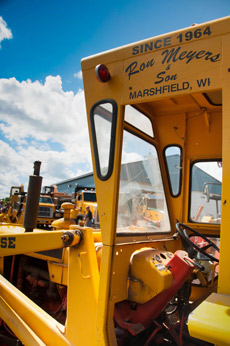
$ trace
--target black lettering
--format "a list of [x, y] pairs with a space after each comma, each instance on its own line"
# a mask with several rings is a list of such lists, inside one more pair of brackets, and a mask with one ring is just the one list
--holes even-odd
[[176, 80], [177, 78], [177, 74], [173, 75], [170, 75], [172, 76], [168, 75], [166, 76], [165, 79], [166, 82], [172, 80]]
[[133, 50], [132, 55], [137, 55], [139, 52], [139, 48], [140, 47], [137, 46], [133, 47]]
[[136, 99], [137, 98], [136, 94], [136, 90], [135, 92], [130, 92], [129, 97], [129, 99]]
[[165, 47], [167, 47], [171, 45], [171, 37], [169, 36], [170, 37], [166, 37], [163, 39], [159, 39], [155, 41], [153, 41], [133, 47], [132, 50], [132, 55], [135, 55], [152, 51], [155, 49], [159, 49]]
[[128, 72], [129, 80], [130, 80], [131, 75], [138, 73], [140, 72], [138, 71], [140, 70], [136, 69], [137, 65], [137, 61], [135, 61], [129, 65], [126, 69], [125, 72]]
[[197, 59], [203, 58], [205, 55], [205, 51], [203, 50], [201, 51], [199, 51], [196, 56]]
[[149, 96], [153, 96], [154, 94], [154, 88], [150, 88], [149, 92]]
[[156, 96], [158, 93], [161, 94], [161, 90], [162, 90], [160, 86], [159, 88], [155, 88], [155, 92]]
[[[189, 86], [189, 82], [184, 82], [180, 84], [179, 83], [167, 84], [155, 88], [153, 87], [149, 89], [145, 89], [132, 92], [129, 93], [129, 99], [134, 99], [152, 96], [160, 94], [168, 93], [172, 92], [176, 92], [189, 89], [190, 85]], [[203, 80], [203, 79], [199, 81], [197, 80], [198, 85], [202, 83], [204, 87], [205, 86], [207, 82], [209, 86], [210, 82], [210, 79], [208, 78], [207, 80]]]
[[9, 237], [8, 240], [8, 248], [15, 248], [15, 237]]
[[173, 48], [171, 50], [165, 49], [167, 50], [163, 51], [161, 55], [164, 56], [165, 54], [165, 56], [162, 61], [162, 64], [166, 63], [164, 62], [169, 63], [171, 59], [174, 62], [178, 60], [177, 55], [181, 48], [179, 46], [177, 49]]
[[187, 90], [189, 87], [189, 83], [187, 82], [183, 82], [182, 87], [183, 90]]
[[209, 51], [205, 52], [207, 51], [202, 50], [198, 52], [196, 51], [186, 51], [180, 52], [181, 48], [181, 47], [176, 48], [178, 49], [173, 48], [170, 50], [167, 49], [161, 53], [162, 57], [163, 57], [162, 64], [166, 63], [175, 62], [178, 60], [182, 60], [187, 59], [186, 64], [190, 62], [194, 59], [199, 59], [203, 58], [206, 60], [210, 60], [211, 62], [215, 62], [220, 61], [220, 53], [213, 55], [213, 53]]
[[164, 81], [164, 77], [161, 76], [163, 75], [167, 72], [164, 71], [159, 73], [158, 73], [156, 78], [160, 79], [156, 81], [153, 83], [158, 84]]
[[149, 89], [144, 89], [143, 92], [143, 98], [145, 96], [149, 96]]
[[162, 46], [162, 40], [157, 40], [154, 44], [154, 48], [157, 49], [161, 48]]
[[179, 60], [184, 60], [182, 59], [186, 58], [187, 54], [187, 51], [182, 52], [179, 56]]
[[[199, 79], [201, 80], [197, 80], [198, 87], [205, 87], [208, 82], [209, 79]], [[209, 82], [208, 86], [210, 84]]]
[[153, 42], [149, 42], [151, 43], [146, 43], [145, 46], [145, 52], [152, 51], [153, 49]]
[[151, 60], [147, 62], [146, 67], [152, 67], [154, 64], [154, 59], [151, 59]]
[[171, 37], [168, 37], [164, 38], [164, 47], [170, 46], [171, 44]]
[[207, 27], [206, 27], [205, 31], [204, 29], [203, 35], [209, 35], [207, 36], [211, 35], [212, 32], [211, 31], [209, 26]]
[[186, 57], [187, 59], [186, 64], [187, 64], [196, 56], [197, 52], [196, 51], [192, 52], [194, 51], [190, 51], [190, 53], [189, 51]]
[[171, 92], [173, 92], [177, 91], [177, 83], [176, 85], [175, 83], [171, 85]]
[[7, 237], [2, 237], [1, 240], [1, 248], [7, 248]]
[[217, 54], [213, 56], [209, 59], [213, 62], [221, 61], [220, 60], [220, 54]]
[[153, 83], [158, 84], [164, 81], [167, 82], [171, 80], [176, 80], [177, 78], [177, 74], [171, 75], [166, 75], [165, 77], [165, 73], [167, 72], [164, 71], [159, 73], [158, 73], [156, 78], [158, 78], [158, 80], [157, 80]]
[[205, 56], [205, 60], [209, 60], [212, 54], [211, 52], [206, 52]]
[[145, 68], [146, 67], [145, 63], [142, 63], [140, 66], [140, 71], [143, 71]]

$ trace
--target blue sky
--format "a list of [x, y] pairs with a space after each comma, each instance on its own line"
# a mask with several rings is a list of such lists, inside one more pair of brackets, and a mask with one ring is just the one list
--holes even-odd
[[187, 27], [195, 23], [201, 23], [229, 15], [230, 0], [195, 0], [191, 1], [181, 0], [146, 0], [107, 1], [49, 0], [0, 0], [0, 147], [0, 197], [8, 196], [11, 185], [27, 184], [28, 177], [33, 171], [33, 161], [38, 160], [42, 161], [41, 174], [46, 185], [70, 178], [91, 171], [91, 162], [85, 114], [84, 95], [79, 63], [83, 57], [154, 36]]

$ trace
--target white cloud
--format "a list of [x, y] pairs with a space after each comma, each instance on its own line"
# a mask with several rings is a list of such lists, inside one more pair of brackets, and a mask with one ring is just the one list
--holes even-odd
[[0, 49], [1, 47], [1, 42], [5, 39], [12, 39], [13, 36], [11, 31], [8, 27], [7, 29], [7, 24], [1, 16], [0, 17]]
[[82, 80], [82, 71], [80, 71], [76, 73], [74, 75], [75, 78]]
[[29, 175], [33, 174], [33, 162], [37, 160], [42, 161], [41, 170], [41, 174], [43, 177], [43, 185], [46, 185], [58, 182], [92, 170], [90, 149], [88, 135], [84, 97], [84, 93], [81, 89], [75, 94], [72, 92], [64, 92], [62, 88], [62, 81], [60, 76], [47, 76], [44, 84], [37, 81], [33, 82], [29, 80], [21, 82], [21, 83], [14, 78], [8, 79], [0, 79], [0, 135], [2, 135], [3, 140], [0, 146], [0, 198], [9, 195], [11, 185], [27, 184]]

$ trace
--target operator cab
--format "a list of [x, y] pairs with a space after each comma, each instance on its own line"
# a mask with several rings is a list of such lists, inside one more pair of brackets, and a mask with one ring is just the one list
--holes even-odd
[[[117, 239], [119, 243], [119, 235], [131, 235], [135, 232], [139, 232], [139, 236], [150, 237], [159, 234], [170, 234], [175, 228], [176, 220], [182, 220], [194, 227], [203, 230], [207, 234], [219, 233], [221, 217], [221, 191], [222, 181], [221, 138], [221, 90], [207, 94], [200, 94], [177, 96], [166, 99], [124, 106], [124, 123], [118, 209], [117, 222]], [[115, 150], [114, 140], [116, 136], [117, 106], [113, 100], [104, 100], [95, 105], [91, 111], [91, 120], [97, 173], [101, 180], [108, 180], [112, 173]], [[143, 195], [153, 206], [148, 208], [153, 211], [146, 216], [143, 212]]]
[[[177, 96], [154, 101], [124, 106], [124, 120], [123, 127], [118, 203], [116, 225], [115, 255], [113, 264], [112, 293], [115, 298], [114, 314], [117, 343], [127, 342], [127, 335], [118, 337], [121, 330], [138, 338], [150, 325], [152, 320], [159, 317], [161, 310], [172, 304], [172, 315], [183, 314], [183, 309], [192, 310], [199, 299], [203, 299], [217, 288], [221, 215], [222, 158], [221, 147], [221, 133], [222, 119], [221, 90], [209, 94], [201, 93]], [[97, 102], [91, 109], [91, 122], [95, 161], [97, 175], [101, 181], [107, 181], [112, 176], [117, 153], [115, 143], [117, 127], [117, 106], [115, 101], [110, 99]], [[169, 323], [168, 317], [164, 320], [159, 319], [163, 323]], [[155, 313], [146, 313], [149, 308]], [[121, 282], [125, 276], [129, 279]]]

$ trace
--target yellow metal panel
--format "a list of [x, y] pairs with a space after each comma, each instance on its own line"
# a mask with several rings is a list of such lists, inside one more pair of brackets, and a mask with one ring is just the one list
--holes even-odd
[[2, 257], [0, 257], [0, 274], [3, 275], [4, 265], [4, 258]]
[[[96, 191], [100, 191], [97, 196], [99, 217], [103, 244], [108, 245], [113, 245], [115, 242], [116, 224], [116, 220], [117, 214], [116, 205], [115, 201], [118, 196], [119, 192], [120, 172], [120, 158], [119, 153], [122, 151], [120, 150], [122, 143], [122, 135], [116, 135], [114, 166], [113, 172], [110, 178], [105, 181], [101, 181], [95, 173], [94, 179], [95, 181]], [[118, 106], [117, 127], [117, 133], [123, 133], [123, 108]], [[113, 88], [114, 92], [113, 98], [115, 98], [117, 92], [121, 91], [120, 86], [116, 85], [118, 83], [115, 79], [115, 84]], [[106, 98], [105, 94], [102, 98]], [[121, 71], [118, 72], [121, 73]], [[92, 148], [93, 151], [93, 145]]]
[[[11, 232], [5, 233], [3, 234], [1, 231], [0, 238], [0, 256], [6, 256], [25, 253], [32, 252], [42, 251], [46, 250], [62, 248], [63, 244], [61, 237], [64, 233], [64, 231], [52, 231], [54, 232], [46, 231], [37, 231], [25, 233], [14, 232], [14, 230], [10, 229]], [[21, 229], [24, 231], [24, 228]]]
[[223, 38], [224, 49], [223, 51], [224, 57], [222, 69], [223, 77], [223, 136], [222, 140], [223, 152], [223, 170], [222, 193], [221, 227], [220, 254], [219, 273], [218, 288], [218, 292], [221, 293], [230, 295], [230, 267], [229, 262], [230, 226], [230, 134], [230, 99], [229, 95], [230, 85], [230, 47], [229, 42], [230, 38], [230, 34]]
[[186, 155], [188, 159], [197, 160], [197, 158], [209, 158], [207, 159], [216, 158], [220, 158], [222, 154], [222, 119], [221, 110], [217, 111], [210, 108], [208, 111], [210, 116], [210, 129], [206, 125], [204, 115], [206, 111], [204, 110], [200, 110], [196, 112], [192, 112], [187, 115], [187, 124]]
[[61, 285], [67, 285], [67, 275], [68, 265], [63, 263], [58, 263], [48, 261], [48, 266], [50, 278], [51, 281], [57, 283]]
[[[98, 346], [109, 345], [108, 339], [107, 328], [107, 321], [109, 306], [111, 303], [109, 300], [109, 292], [111, 285], [111, 263], [113, 247], [103, 245], [100, 269], [100, 282], [98, 300], [98, 309], [96, 319], [97, 332], [96, 339]], [[112, 309], [111, 317], [113, 315], [113, 307]], [[113, 334], [115, 329], [111, 328]], [[112, 302], [112, 307], [114, 303]], [[109, 319], [110, 323], [112, 321]]]
[[[221, 53], [221, 38], [213, 37], [211, 33], [209, 40], [204, 41], [202, 40], [186, 44], [186, 46], [180, 43], [180, 39], [178, 39], [177, 46], [173, 47], [170, 43], [164, 50], [155, 51], [150, 53], [137, 56], [132, 56], [124, 62], [124, 88], [122, 96], [122, 103], [138, 102], [156, 98], [157, 99], [167, 96], [174, 97], [182, 93], [187, 94], [198, 92], [202, 90], [208, 89], [215, 85], [215, 88], [219, 89], [221, 84], [220, 75]], [[209, 62], [206, 58], [208, 53], [211, 53]], [[197, 76], [203, 77], [197, 79]], [[192, 64], [192, 68], [188, 67]]]
[[74, 345], [96, 345], [96, 323], [95, 325], [97, 308], [99, 283], [99, 273], [93, 236], [91, 228], [82, 228], [83, 236], [83, 240], [79, 247], [72, 247], [69, 249], [68, 276], [68, 290], [66, 336]]
[[128, 298], [128, 281], [130, 265], [130, 260], [133, 253], [137, 250], [146, 247], [150, 247], [159, 249], [163, 249], [169, 251], [174, 252], [180, 248], [180, 241], [177, 241], [172, 238], [167, 239], [163, 240], [161, 235], [161, 240], [157, 241], [141, 242], [142, 243], [135, 242], [132, 244], [120, 244], [115, 246], [113, 250], [113, 263], [111, 279], [111, 289], [110, 294], [111, 298], [114, 302], [118, 302], [124, 300]]
[[189, 331], [192, 336], [220, 346], [225, 346], [230, 345], [230, 296], [216, 293], [213, 293], [202, 303], [190, 314], [188, 322]]

